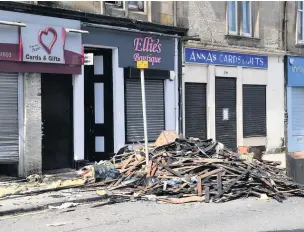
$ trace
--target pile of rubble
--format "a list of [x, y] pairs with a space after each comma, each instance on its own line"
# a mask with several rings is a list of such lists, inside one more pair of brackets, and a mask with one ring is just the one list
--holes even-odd
[[258, 160], [246, 160], [241, 158], [238, 154], [225, 149], [223, 145], [213, 140], [203, 140], [195, 139], [177, 138], [175, 141], [162, 146], [150, 147], [149, 156], [149, 163], [148, 168], [146, 165], [144, 149], [130, 150], [126, 147], [122, 148], [110, 161], [84, 167], [79, 173], [90, 183], [98, 181], [94, 184], [103, 187], [99, 194], [109, 198], [138, 199], [145, 199], [154, 200], [171, 203], [182, 203], [198, 201], [213, 202], [224, 202], [243, 197], [254, 196], [263, 199], [273, 198], [281, 202], [288, 196], [303, 196], [304, 192], [304, 188], [291, 181], [285, 174], [285, 170], [278, 167], [281, 163]]

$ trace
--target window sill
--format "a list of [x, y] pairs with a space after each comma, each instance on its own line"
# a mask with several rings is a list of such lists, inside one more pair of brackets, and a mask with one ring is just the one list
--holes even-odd
[[295, 47], [299, 48], [303, 48], [304, 46], [304, 41], [302, 42], [302, 41], [297, 43], [296, 42]]
[[261, 38], [253, 37], [246, 36], [242, 35], [228, 34], [227, 35], [226, 33], [225, 38], [229, 38], [242, 39], [252, 40], [259, 41], [261, 40]]
[[137, 14], [143, 15], [147, 15], [146, 12], [139, 10], [135, 8], [129, 8], [129, 12], [131, 12]]

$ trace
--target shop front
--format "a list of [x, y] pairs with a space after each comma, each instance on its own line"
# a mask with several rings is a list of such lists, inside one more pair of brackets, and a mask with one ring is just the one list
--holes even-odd
[[21, 177], [32, 173], [39, 173], [43, 170], [55, 169], [72, 167], [74, 163], [74, 157], [73, 136], [75, 128], [73, 124], [74, 118], [73, 109], [78, 106], [73, 103], [74, 96], [77, 92], [72, 85], [81, 73], [81, 69], [83, 62], [83, 52], [81, 40], [80, 22], [78, 21], [5, 11], [0, 11], [0, 29], [1, 33], [0, 44], [0, 151], [0, 165], [2, 170], [8, 169], [13, 170], [16, 166]]
[[287, 130], [288, 152], [292, 153], [297, 152], [304, 152], [304, 106], [304, 79], [303, 81], [304, 73], [304, 57], [287, 56], [286, 59], [287, 83], [287, 105], [288, 121]]
[[83, 159], [94, 160], [107, 159], [111, 153], [117, 152], [120, 148], [127, 144], [136, 145], [144, 141], [144, 134], [141, 92], [140, 71], [136, 67], [136, 61], [148, 61], [148, 67], [145, 71], [145, 82], [147, 113], [148, 135], [149, 142], [154, 142], [162, 130], [176, 130], [178, 126], [178, 91], [177, 68], [177, 39], [168, 35], [157, 35], [150, 32], [128, 31], [118, 28], [105, 27], [98, 25], [87, 24], [82, 27], [90, 33], [83, 35], [82, 39], [88, 63], [84, 66], [84, 106], [85, 130], [83, 135], [85, 142], [85, 153]]
[[193, 136], [203, 138], [212, 138], [221, 142], [231, 149], [234, 150], [252, 147], [266, 147], [268, 151], [275, 150], [282, 146], [282, 138], [284, 138], [284, 83], [283, 64], [282, 57], [275, 56], [272, 54], [267, 55], [248, 54], [241, 52], [208, 50], [197, 48], [184, 48], [184, 58], [185, 68], [183, 72], [184, 123], [184, 132], [186, 136]]

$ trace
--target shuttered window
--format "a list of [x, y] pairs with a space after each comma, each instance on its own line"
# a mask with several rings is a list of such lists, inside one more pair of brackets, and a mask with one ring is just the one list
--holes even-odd
[[266, 85], [243, 85], [243, 137], [251, 137], [266, 136]]
[[185, 83], [185, 130], [186, 136], [199, 138], [206, 139], [207, 135], [206, 118], [206, 84], [202, 83]]
[[18, 114], [18, 74], [0, 73], [0, 163], [7, 163], [18, 162], [19, 158], [19, 145]]
[[[133, 79], [125, 78], [125, 90], [126, 124], [126, 142], [128, 143], [140, 141], [140, 142], [144, 141], [143, 113], [142, 112], [141, 84], [140, 79]], [[157, 80], [145, 79], [146, 103], [147, 120], [148, 132], [148, 140], [153, 143], [157, 138], [161, 131], [165, 130], [165, 116], [164, 93], [164, 80]]]
[[292, 87], [292, 116], [291, 120], [292, 124], [292, 131], [294, 135], [304, 135], [304, 88], [298, 87]]

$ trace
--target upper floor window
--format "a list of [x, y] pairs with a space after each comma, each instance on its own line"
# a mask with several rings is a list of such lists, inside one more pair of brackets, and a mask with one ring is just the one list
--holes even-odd
[[129, 9], [132, 9], [140, 11], [144, 11], [144, 1], [130, 1], [128, 2], [129, 4]]
[[[251, 36], [252, 34], [252, 23], [251, 2], [249, 1], [244, 1], [240, 2], [236, 1], [229, 1], [228, 4], [228, 24], [229, 34], [236, 35]], [[238, 6], [242, 9], [238, 10]], [[242, 14], [238, 16], [238, 12]]]
[[229, 34], [237, 34], [237, 17], [238, 19], [237, 10], [237, 1], [229, 1], [228, 4], [228, 20]]
[[123, 5], [122, 1], [105, 1], [106, 4], [113, 5], [118, 7], [122, 7]]
[[303, 1], [298, 1], [298, 23], [297, 28], [298, 38], [298, 42], [300, 42], [304, 43], [304, 33], [303, 29], [304, 15]]
[[252, 26], [251, 7], [251, 2], [249, 1], [244, 1], [243, 0], [242, 5], [243, 22], [242, 24], [243, 34], [246, 36], [251, 36], [252, 34]]

